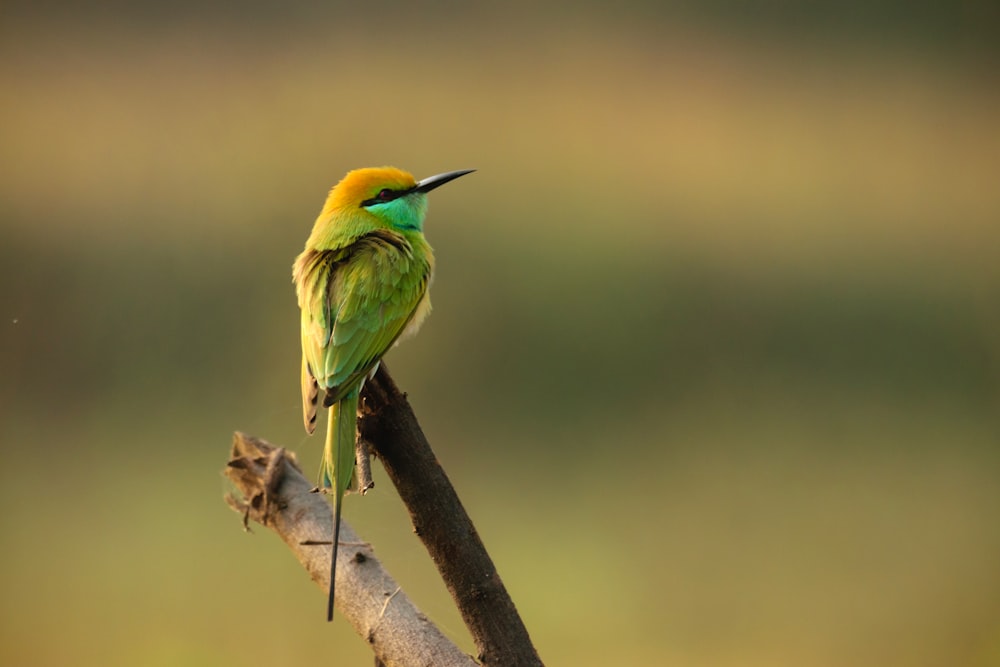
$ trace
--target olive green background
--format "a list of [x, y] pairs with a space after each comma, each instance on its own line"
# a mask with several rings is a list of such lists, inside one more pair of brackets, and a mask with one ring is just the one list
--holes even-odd
[[[547, 665], [1000, 666], [1000, 95], [995, 7], [973, 3], [582, 3], [310, 5], [258, 2], [204, 7], [201, 3], [5, 6], [0, 23], [0, 140], [0, 439], [0, 662], [12, 665], [368, 665], [370, 652], [342, 618], [325, 623], [323, 596], [268, 530], [246, 535], [222, 498], [228, 487], [220, 475], [234, 429], [293, 448], [311, 475], [322, 444], [301, 428], [297, 312], [289, 271], [329, 188], [351, 167], [394, 164], [422, 177], [462, 167], [480, 170], [433, 193], [426, 232], [439, 257], [432, 316], [420, 334], [386, 357], [477, 526]], [[424, 611], [469, 653], [475, 650], [390, 485], [376, 465], [376, 493], [348, 499], [345, 514]]]

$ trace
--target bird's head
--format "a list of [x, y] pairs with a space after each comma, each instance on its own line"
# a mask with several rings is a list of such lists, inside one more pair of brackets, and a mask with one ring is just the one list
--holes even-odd
[[475, 170], [461, 170], [444, 173], [418, 181], [408, 172], [392, 167], [358, 169], [348, 172], [340, 182], [331, 190], [320, 218], [355, 213], [362, 210], [375, 217], [388, 226], [403, 231], [421, 231], [427, 207], [427, 193], [437, 187]]

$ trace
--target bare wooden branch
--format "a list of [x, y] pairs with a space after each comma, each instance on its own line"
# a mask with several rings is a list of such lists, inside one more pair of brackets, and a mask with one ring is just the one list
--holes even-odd
[[478, 649], [480, 662], [488, 667], [535, 666], [542, 665], [516, 609], [459, 498], [433, 453], [406, 398], [396, 386], [383, 363], [375, 376], [367, 381], [363, 389], [359, 430], [361, 439], [370, 442], [410, 513], [415, 532], [423, 542], [453, 597]]
[[[440, 665], [450, 667], [473, 667], [476, 663], [445, 637], [413, 604], [375, 557], [372, 549], [344, 522], [341, 526], [337, 573], [337, 607], [375, 652], [376, 660], [389, 667]], [[225, 474], [243, 495], [242, 500], [230, 495], [225, 500], [243, 515], [245, 524], [251, 519], [273, 530], [283, 539], [318, 586], [326, 592], [329, 582], [332, 529], [332, 514], [329, 504], [321, 494], [311, 492], [313, 486], [303, 475], [292, 455], [259, 439], [237, 432]], [[322, 617], [317, 606], [317, 620]]]

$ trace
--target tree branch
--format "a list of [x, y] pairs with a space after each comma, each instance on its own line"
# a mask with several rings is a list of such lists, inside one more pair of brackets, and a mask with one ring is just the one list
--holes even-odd
[[433, 453], [404, 394], [400, 392], [383, 364], [375, 376], [367, 381], [363, 389], [359, 423], [360, 437], [371, 444], [410, 513], [415, 532], [424, 544], [454, 599], [479, 651], [478, 660], [486, 666], [542, 666], [541, 662], [520, 617], [459, 498]]
[[[478, 660], [487, 667], [542, 667], [542, 662], [476, 530], [429, 445], [404, 394], [400, 392], [383, 364], [363, 388], [358, 427], [361, 451], [369, 450], [381, 458], [385, 469], [408, 509], [416, 533], [424, 544], [453, 597], [479, 651]], [[466, 665], [473, 664], [418, 611], [373, 557], [370, 545], [361, 543], [349, 526], [343, 523], [337, 569], [337, 607], [375, 650], [376, 659], [387, 665]], [[274, 529], [291, 548], [316, 583], [325, 590], [328, 586], [332, 515], [327, 501], [311, 489], [292, 457], [262, 441], [237, 433], [226, 474], [248, 499], [245, 503], [227, 497], [231, 506], [264, 525]]]
[[[363, 542], [347, 523], [342, 522], [337, 572], [337, 607], [375, 652], [376, 660], [389, 667], [415, 665], [442, 665], [450, 667], [474, 667], [473, 660], [445, 637], [413, 604], [375, 558], [371, 545]], [[328, 590], [332, 533], [332, 513], [324, 495], [311, 492], [312, 484], [306, 480], [291, 454], [254, 437], [236, 433], [225, 474], [243, 495], [244, 502], [228, 494], [226, 501], [244, 516], [244, 523], [251, 519], [274, 530], [288, 545], [312, 578], [324, 591]]]

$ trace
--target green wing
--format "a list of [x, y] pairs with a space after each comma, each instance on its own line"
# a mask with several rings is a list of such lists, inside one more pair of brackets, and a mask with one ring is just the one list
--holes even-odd
[[[303, 401], [308, 404], [307, 380], [311, 377], [317, 388], [325, 393], [324, 405], [330, 405], [358, 386], [404, 329], [427, 290], [430, 268], [426, 258], [415, 256], [412, 246], [403, 236], [381, 229], [362, 237], [346, 248], [322, 251], [308, 251], [300, 258], [302, 274], [299, 284], [299, 304], [302, 310], [303, 384]], [[313, 416], [315, 412], [315, 393], [312, 393]]]

